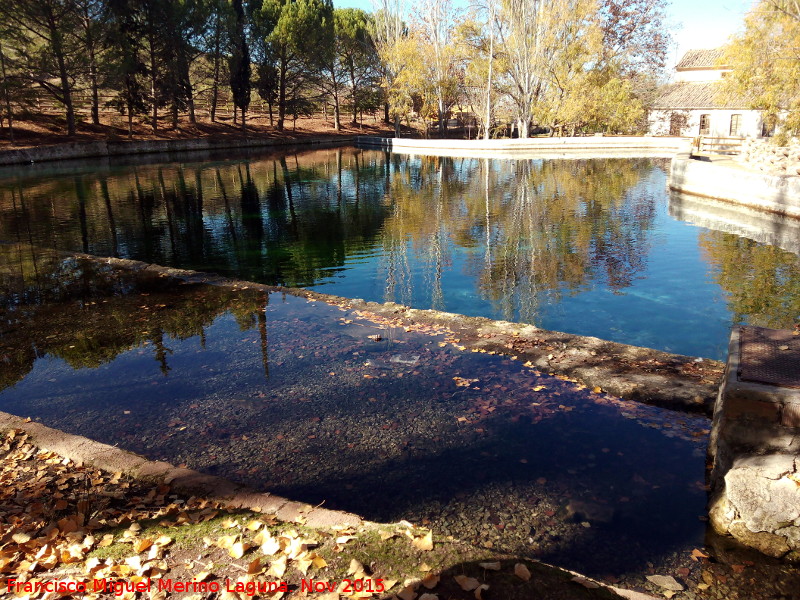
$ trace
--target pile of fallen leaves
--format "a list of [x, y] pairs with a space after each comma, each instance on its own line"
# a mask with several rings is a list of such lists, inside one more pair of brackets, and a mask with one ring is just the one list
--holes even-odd
[[[358, 528], [311, 529], [300, 523], [280, 522], [275, 516], [248, 511], [229, 510], [216, 501], [194, 497], [185, 499], [171, 492], [169, 485], [150, 485], [124, 476], [78, 465], [52, 452], [39, 450], [24, 432], [16, 429], [0, 437], [0, 532], [0, 593], [6, 597], [45, 599], [71, 597], [102, 598], [219, 598], [225, 600], [253, 598], [313, 598], [320, 600], [395, 598], [402, 600], [437, 600], [447, 598], [487, 600], [493, 576], [506, 591], [496, 597], [508, 597], [509, 584], [524, 599], [532, 592], [524, 587], [535, 584], [552, 591], [553, 574], [543, 565], [496, 557], [449, 539], [434, 544], [433, 532], [405, 522], [389, 525], [368, 524]], [[556, 585], [572, 587], [566, 595], [551, 593], [549, 598], [577, 598], [612, 597], [593, 582], [558, 572]], [[72, 589], [55, 587], [55, 582], [72, 582]], [[75, 592], [75, 582], [83, 582], [85, 588]]]

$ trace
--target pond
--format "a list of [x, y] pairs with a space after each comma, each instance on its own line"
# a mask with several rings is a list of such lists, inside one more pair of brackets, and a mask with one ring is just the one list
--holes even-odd
[[110, 269], [107, 265], [38, 253], [36, 271], [14, 257], [31, 257], [31, 247], [0, 245], [6, 265], [18, 262], [16, 273], [4, 273], [0, 314], [0, 409], [155, 458], [226, 476], [300, 501], [356, 512], [372, 520], [430, 522], [438, 533], [602, 575], [637, 577], [650, 561], [669, 569], [680, 568], [704, 539], [704, 461], [709, 419], [622, 401], [543, 374], [506, 357], [463, 351], [441, 331], [404, 329], [337, 307], [284, 294], [206, 285], [186, 285], [154, 275]]
[[[23, 244], [0, 244], [0, 409], [145, 455], [232, 479], [300, 501], [356, 512], [372, 520], [407, 520], [432, 527], [436, 533], [521, 557], [537, 558], [629, 587], [661, 592], [645, 578], [652, 573], [676, 576], [695, 598], [790, 598], [800, 583], [798, 570], [730, 552], [706, 531], [705, 451], [709, 419], [624, 401], [539, 372], [505, 356], [464, 351], [447, 332], [425, 327], [401, 327], [378, 317], [284, 293], [261, 291], [248, 282], [225, 286], [188, 284], [146, 271], [118, 270], [99, 260], [76, 259]], [[699, 549], [711, 555], [711, 562], [693, 560]]]
[[670, 215], [681, 215], [681, 198], [670, 198], [666, 188], [667, 160], [651, 158], [527, 160], [415, 157], [347, 147], [176, 161], [156, 164], [80, 166], [35, 165], [0, 172], [0, 239], [51, 248], [136, 259], [164, 265], [210, 271], [269, 284], [310, 287], [338, 295], [535, 324], [540, 327], [709, 358], [724, 359], [730, 326], [740, 322], [775, 327], [791, 326], [800, 315], [800, 261], [795, 253], [732, 233], [697, 226]]

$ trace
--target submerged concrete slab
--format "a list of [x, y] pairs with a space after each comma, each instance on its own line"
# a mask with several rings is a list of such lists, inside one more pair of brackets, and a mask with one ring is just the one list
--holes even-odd
[[274, 287], [252, 282], [225, 278], [214, 274], [154, 265], [128, 259], [108, 258], [76, 253], [70, 255], [120, 268], [142, 270], [182, 281], [289, 294], [355, 310], [365, 315], [389, 320], [398, 326], [426, 325], [451, 332], [465, 349], [490, 352], [510, 356], [547, 374], [563, 377], [623, 398], [669, 409], [711, 415], [720, 379], [724, 369], [723, 363], [714, 360], [691, 357], [584, 336], [542, 329], [528, 324], [508, 322], [431, 310], [415, 309], [391, 302], [379, 303], [336, 296], [299, 288]]
[[800, 560], [800, 475], [798, 471], [800, 452], [800, 389], [786, 386], [797, 382], [800, 363], [800, 347], [792, 331], [780, 331], [751, 327], [738, 327], [732, 332], [726, 373], [716, 403], [709, 446], [709, 455], [712, 462], [711, 483], [710, 522], [718, 533], [731, 535], [742, 543], [774, 557]]

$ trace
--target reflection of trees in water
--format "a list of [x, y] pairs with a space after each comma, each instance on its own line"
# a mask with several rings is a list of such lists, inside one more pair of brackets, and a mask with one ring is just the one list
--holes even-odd
[[218, 317], [226, 312], [231, 312], [242, 330], [258, 328], [265, 374], [269, 375], [266, 329], [266, 309], [269, 297], [262, 293], [237, 291], [215, 286], [187, 286], [155, 275], [115, 269], [95, 262], [60, 258], [31, 248], [0, 245], [0, 347], [0, 390], [19, 382], [31, 369], [36, 359], [48, 355], [60, 358], [74, 368], [93, 368], [112, 360], [122, 353], [137, 347], [148, 347], [162, 374], [169, 374], [170, 340], [199, 336], [204, 342], [206, 328]]
[[477, 282], [477, 291], [507, 318], [534, 322], [541, 303], [600, 280], [616, 291], [629, 286], [643, 268], [653, 214], [653, 197], [634, 191], [651, 166], [650, 160], [489, 160], [404, 156], [349, 148], [276, 155], [265, 159], [128, 167], [101, 174], [81, 174], [40, 180], [5, 180], [0, 183], [0, 239], [27, 241], [43, 246], [130, 257], [154, 263], [221, 272], [268, 283], [301, 286], [329, 280], [354, 257], [382, 244], [379, 273], [385, 276], [384, 299], [445, 309], [444, 279], [454, 262]]
[[0, 183], [0, 239], [26, 241], [46, 247], [125, 257], [174, 266], [215, 270], [275, 284], [310, 285], [342, 268], [348, 255], [371, 246], [385, 214], [381, 195], [373, 192], [383, 184], [375, 167], [358, 163], [359, 150], [336, 150], [279, 156], [265, 160], [143, 166], [116, 169], [103, 174], [81, 173], [69, 177], [6, 179]]
[[711, 267], [714, 279], [726, 292], [728, 305], [734, 323], [744, 323], [773, 328], [790, 328], [800, 321], [800, 257], [775, 247], [761, 244], [753, 240], [714, 230], [701, 232], [699, 236], [703, 257]]
[[468, 270], [477, 279], [480, 293], [491, 301], [505, 318], [535, 322], [543, 294], [558, 296], [565, 290], [577, 290], [600, 278], [614, 291], [629, 286], [643, 268], [648, 246], [647, 233], [654, 219], [654, 198], [643, 192], [631, 197], [637, 185], [652, 166], [650, 160], [558, 161], [498, 161], [444, 158], [424, 158], [392, 166], [388, 190], [394, 209], [383, 229], [387, 279], [386, 299], [406, 302], [404, 294], [410, 298], [413, 290], [395, 291], [400, 281], [410, 281], [412, 276], [404, 255], [410, 245], [425, 271], [425, 289], [430, 291], [430, 305], [436, 307], [440, 302], [442, 268], [449, 263], [449, 241], [470, 251]]

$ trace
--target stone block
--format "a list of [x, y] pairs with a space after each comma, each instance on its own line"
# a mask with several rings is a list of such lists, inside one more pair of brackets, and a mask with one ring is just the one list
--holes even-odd
[[800, 557], [800, 430], [800, 389], [797, 385], [797, 373], [800, 368], [800, 347], [790, 337], [792, 333], [758, 328], [733, 328], [726, 371], [715, 406], [708, 455], [713, 461], [709, 482], [712, 492], [709, 508], [709, 519], [715, 531], [732, 536], [741, 543], [775, 558]]

